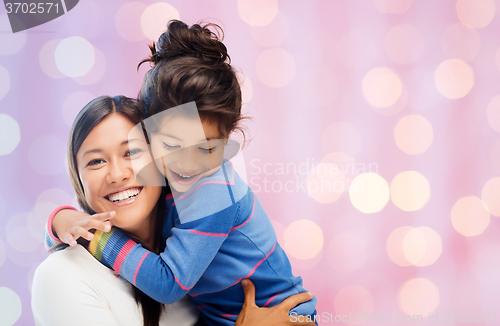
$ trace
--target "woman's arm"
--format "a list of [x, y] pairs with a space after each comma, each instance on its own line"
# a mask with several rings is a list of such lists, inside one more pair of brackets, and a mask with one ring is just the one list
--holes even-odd
[[[280, 304], [270, 308], [260, 308], [255, 303], [255, 288], [252, 282], [245, 278], [241, 283], [245, 297], [245, 301], [237, 320], [235, 326], [279, 326], [294, 325], [298, 326], [303, 325], [315, 326], [316, 325], [313, 321], [307, 322], [306, 316], [296, 321], [292, 321], [288, 312], [297, 305], [310, 300], [313, 296], [311, 293], [307, 292], [294, 295], [289, 297]], [[300, 320], [304, 320], [302, 323]]]

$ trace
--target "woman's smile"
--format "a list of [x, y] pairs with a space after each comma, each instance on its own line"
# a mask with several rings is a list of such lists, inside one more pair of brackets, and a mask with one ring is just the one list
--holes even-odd
[[128, 188], [114, 192], [108, 195], [104, 196], [104, 198], [111, 202], [114, 206], [119, 207], [129, 205], [135, 202], [136, 202], [137, 198], [140, 194], [142, 190], [143, 187], [128, 187]]

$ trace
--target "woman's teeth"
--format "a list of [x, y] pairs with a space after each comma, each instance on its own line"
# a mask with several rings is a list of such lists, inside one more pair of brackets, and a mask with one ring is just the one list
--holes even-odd
[[127, 189], [127, 190], [116, 193], [114, 193], [110, 195], [108, 195], [108, 200], [109, 200], [113, 202], [120, 202], [136, 196], [139, 194], [142, 188], [135, 188], [131, 189]]

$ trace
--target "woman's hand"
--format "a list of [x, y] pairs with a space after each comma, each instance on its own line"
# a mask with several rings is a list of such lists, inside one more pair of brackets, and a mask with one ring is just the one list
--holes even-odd
[[109, 232], [112, 225], [110, 221], [116, 214], [114, 211], [91, 215], [81, 212], [69, 209], [65, 209], [58, 212], [54, 217], [52, 224], [53, 231], [61, 241], [75, 247], [77, 243], [76, 239], [82, 238], [91, 241], [94, 235], [88, 230], [100, 230], [104, 232]]
[[290, 321], [289, 311], [297, 305], [303, 302], [310, 300], [313, 296], [310, 292], [306, 292], [294, 295], [287, 298], [279, 305], [269, 308], [260, 308], [255, 303], [255, 288], [253, 284], [250, 280], [246, 279], [241, 282], [245, 297], [245, 301], [241, 311], [235, 324], [235, 326], [266, 326], [275, 325], [279, 326], [283, 325], [306, 325], [315, 326], [315, 322], [297, 321]]

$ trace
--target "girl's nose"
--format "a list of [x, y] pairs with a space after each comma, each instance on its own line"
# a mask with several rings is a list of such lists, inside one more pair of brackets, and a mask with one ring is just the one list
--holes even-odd
[[180, 150], [181, 151], [179, 154], [177, 163], [176, 165], [181, 170], [177, 172], [181, 173], [184, 172], [185, 174], [189, 174], [192, 172], [196, 172], [197, 169], [199, 165], [198, 159], [199, 161], [199, 158], [197, 154], [196, 156], [195, 146], [191, 146]]

